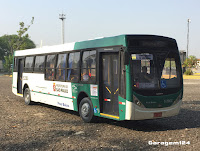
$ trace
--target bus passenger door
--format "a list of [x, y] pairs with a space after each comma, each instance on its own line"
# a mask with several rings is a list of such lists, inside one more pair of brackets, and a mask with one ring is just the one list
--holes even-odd
[[19, 59], [18, 68], [18, 72], [17, 85], [17, 93], [22, 94], [22, 77], [24, 66], [24, 59]]
[[102, 73], [102, 86], [101, 84], [103, 96], [103, 113], [111, 115], [114, 115], [119, 116], [119, 112], [118, 95], [118, 89], [119, 91], [118, 82], [118, 77], [119, 73], [118, 69], [119, 63], [119, 57], [118, 53], [103, 53], [101, 58], [102, 66], [102, 71], [99, 73]]

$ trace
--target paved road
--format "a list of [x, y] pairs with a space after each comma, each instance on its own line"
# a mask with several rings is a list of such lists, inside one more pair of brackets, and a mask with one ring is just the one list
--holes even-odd
[[[106, 119], [99, 119], [97, 123], [87, 124], [82, 122], [79, 116], [76, 112], [61, 109], [41, 104], [37, 104], [30, 106], [26, 106], [23, 101], [23, 99], [12, 94], [11, 89], [11, 85], [12, 79], [4, 76], [0, 76], [0, 150], [5, 151], [55, 150], [160, 150], [164, 151], [175, 150], [199, 150], [200, 146], [200, 87], [200, 80], [184, 80], [184, 96], [182, 108], [178, 116], [162, 119], [138, 121], [128, 121], [118, 122]], [[172, 146], [156, 145], [149, 145], [148, 141], [157, 142], [169, 142], [190, 141], [190, 145], [176, 145]]]

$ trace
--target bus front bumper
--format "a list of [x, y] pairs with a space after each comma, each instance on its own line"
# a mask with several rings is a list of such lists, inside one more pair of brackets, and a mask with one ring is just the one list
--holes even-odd
[[174, 105], [170, 106], [171, 107], [161, 108], [150, 108], [142, 108], [138, 106], [132, 102], [128, 101], [126, 101], [126, 120], [136, 120], [153, 119], [167, 117], [173, 116], [178, 114], [179, 113], [182, 102], [182, 100], [179, 101], [179, 102]]

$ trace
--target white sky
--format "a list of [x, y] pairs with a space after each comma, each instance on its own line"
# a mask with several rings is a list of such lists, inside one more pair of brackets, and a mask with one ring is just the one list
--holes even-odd
[[200, 48], [199, 44], [200, 40], [200, 0], [168, 0], [166, 1], [156, 0], [103, 0], [99, 1], [95, 0], [30, 0], [17, 0], [19, 1], [11, 0], [0, 0], [0, 36], [7, 34], [16, 34], [19, 27], [19, 22], [23, 21], [26, 25], [30, 23], [32, 16], [34, 16], [35, 20], [28, 33], [33, 41], [39, 46], [42, 39], [44, 45], [53, 45], [61, 43], [61, 20], [59, 20], [59, 14], [63, 12], [66, 14], [65, 27], [65, 42], [81, 41], [98, 37], [106, 37], [124, 34], [153, 34], [171, 37], [176, 39], [180, 50], [186, 50], [187, 42], [187, 19], [191, 18], [190, 28], [190, 32], [189, 55], [194, 55], [200, 58]]

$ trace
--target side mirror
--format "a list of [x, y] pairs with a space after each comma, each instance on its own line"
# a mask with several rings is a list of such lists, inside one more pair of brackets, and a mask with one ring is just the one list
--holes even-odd
[[128, 52], [126, 50], [124, 53], [124, 65], [128, 65], [129, 64], [130, 56]]

